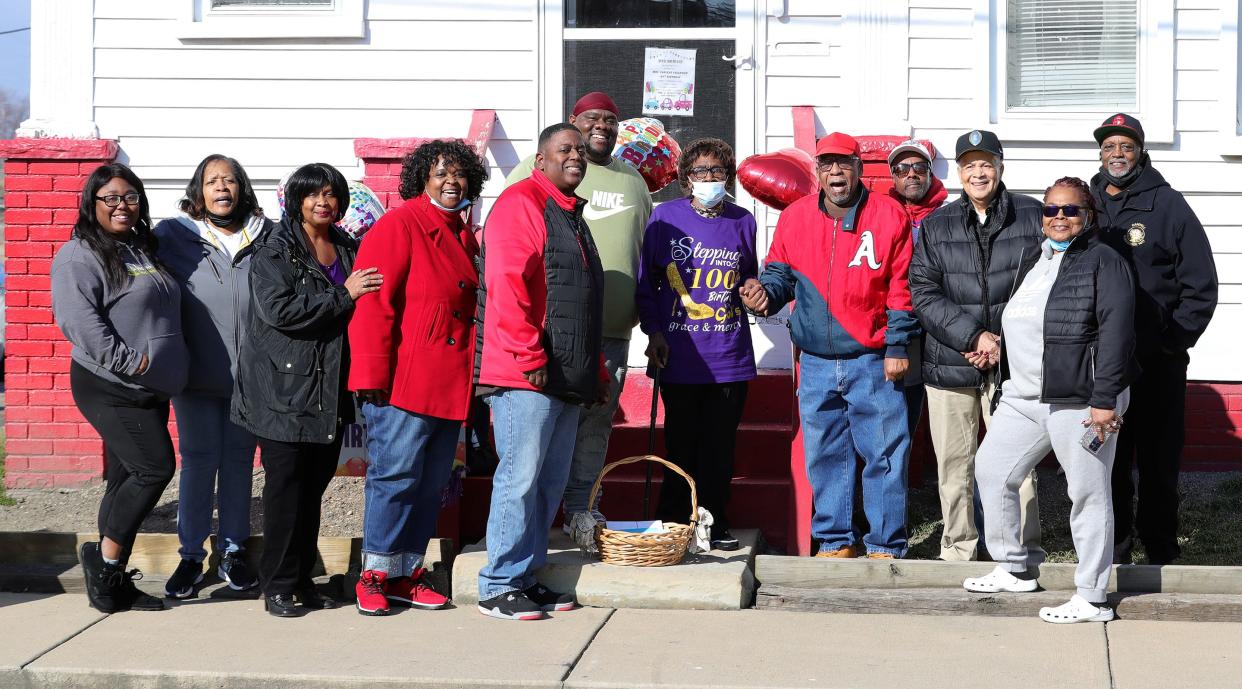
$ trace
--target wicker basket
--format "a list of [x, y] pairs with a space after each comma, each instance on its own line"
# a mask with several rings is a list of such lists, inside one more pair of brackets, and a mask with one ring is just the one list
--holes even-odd
[[593, 485], [587, 505], [594, 505], [605, 475], [615, 467], [646, 461], [658, 463], [675, 472], [689, 483], [691, 501], [689, 525], [665, 521], [666, 533], [656, 534], [642, 534], [608, 529], [603, 524], [596, 527], [595, 540], [602, 561], [609, 564], [650, 567], [676, 565], [683, 560], [693, 537], [698, 513], [696, 484], [684, 471], [672, 463], [653, 455], [643, 455], [622, 459], [605, 466]]

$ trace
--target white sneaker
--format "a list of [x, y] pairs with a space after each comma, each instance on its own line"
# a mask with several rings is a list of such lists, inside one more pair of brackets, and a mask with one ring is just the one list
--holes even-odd
[[964, 579], [963, 586], [967, 591], [984, 593], [1007, 592], [1032, 592], [1038, 590], [1038, 583], [1037, 579], [1024, 580], [1017, 578], [1011, 573], [998, 566], [990, 573], [982, 577]]
[[1076, 593], [1067, 603], [1057, 607], [1045, 607], [1040, 609], [1039, 616], [1044, 621], [1056, 624], [1065, 624], [1081, 622], [1105, 622], [1112, 621], [1115, 616], [1114, 610], [1110, 607], [1089, 602]]

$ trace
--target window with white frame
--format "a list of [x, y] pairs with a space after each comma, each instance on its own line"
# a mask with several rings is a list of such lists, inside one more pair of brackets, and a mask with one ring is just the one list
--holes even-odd
[[188, 0], [179, 35], [183, 39], [260, 39], [283, 38], [362, 38], [366, 36], [365, 21], [365, 0]]
[[993, 129], [1003, 139], [1033, 141], [1065, 141], [1068, 133], [1093, 129], [1104, 117], [1123, 110], [1143, 121], [1148, 143], [1172, 143], [1174, 139], [1174, 80], [1176, 8], [1171, 0], [974, 0], [977, 16], [988, 16], [989, 21], [975, 21], [977, 59], [992, 66], [987, 78], [986, 112]]
[[1138, 106], [1139, 0], [1007, 0], [1006, 45], [1006, 109], [1011, 110], [1057, 110], [1102, 111], [1134, 110]]

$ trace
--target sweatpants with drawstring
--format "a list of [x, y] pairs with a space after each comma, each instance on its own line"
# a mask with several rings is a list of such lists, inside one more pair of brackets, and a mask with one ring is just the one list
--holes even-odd
[[[1019, 487], [1042, 458], [1052, 449], [1064, 470], [1071, 500], [1070, 526], [1078, 562], [1075, 579], [1078, 594], [1088, 601], [1099, 604], [1106, 603], [1114, 536], [1111, 483], [1111, 472], [1117, 445], [1114, 433], [1094, 456], [1079, 443], [1088, 429], [1082, 423], [1091, 415], [1087, 405], [1046, 404], [1034, 399], [1022, 399], [1003, 394], [988, 432], [976, 456], [976, 476], [985, 516], [985, 541], [989, 552], [999, 567], [1012, 573], [1023, 573], [1036, 565], [1022, 540]], [[1124, 414], [1129, 402], [1128, 388], [1117, 399], [1117, 414]]]

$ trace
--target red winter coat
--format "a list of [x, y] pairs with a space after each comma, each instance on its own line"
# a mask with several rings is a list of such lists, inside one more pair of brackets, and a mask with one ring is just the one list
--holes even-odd
[[460, 420], [467, 418], [471, 396], [475, 341], [474, 319], [479, 279], [473, 261], [480, 250], [472, 232], [460, 221], [460, 214], [441, 211], [424, 194], [383, 215], [365, 237], [354, 265], [358, 270], [375, 266], [385, 278], [380, 291], [360, 297], [348, 330], [352, 361], [348, 382], [350, 390], [390, 389], [390, 403], [403, 410], [445, 419]]
[[910, 202], [900, 195], [894, 186], [888, 191], [888, 195], [902, 205], [910, 217], [913, 227], [917, 229], [925, 217], [942, 206], [947, 197], [947, 191], [941, 181], [933, 175], [927, 192], [921, 201], [916, 203]]

